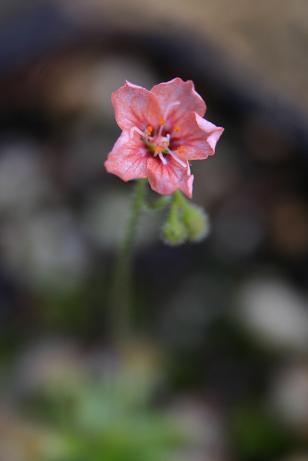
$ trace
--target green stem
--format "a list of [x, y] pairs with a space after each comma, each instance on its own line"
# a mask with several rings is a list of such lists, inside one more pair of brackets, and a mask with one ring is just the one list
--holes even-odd
[[133, 291], [132, 287], [133, 283], [132, 271], [133, 251], [139, 218], [143, 207], [147, 180], [141, 179], [136, 181], [134, 196], [132, 204], [131, 213], [127, 225], [123, 241], [120, 247], [115, 268], [111, 308], [112, 310], [112, 326], [114, 339], [120, 342], [127, 340], [132, 336], [132, 317]]
[[171, 202], [171, 197], [169, 196], [163, 196], [151, 202], [145, 202], [144, 205], [144, 209], [147, 211], [158, 211], [162, 210], [168, 206]]
[[186, 199], [180, 190], [176, 190], [174, 193], [174, 201], [184, 210], [190, 207]]

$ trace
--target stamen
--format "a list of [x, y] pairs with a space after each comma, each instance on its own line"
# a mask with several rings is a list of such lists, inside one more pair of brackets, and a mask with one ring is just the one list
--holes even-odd
[[162, 153], [160, 153], [159, 156], [160, 159], [164, 166], [165, 165], [168, 163], [166, 159]]
[[179, 146], [176, 150], [177, 153], [180, 154], [180, 155], [185, 153], [185, 147], [181, 145], [182, 146]]
[[181, 130], [181, 129], [178, 125], [174, 125], [174, 127], [173, 127], [175, 132], [180, 132]]
[[163, 147], [159, 145], [156, 145], [154, 149], [154, 154], [157, 155], [161, 153], [163, 149]]
[[145, 131], [147, 136], [150, 136], [151, 135], [153, 131], [153, 128], [150, 124], [146, 129]]
[[187, 162], [185, 162], [179, 158], [177, 154], [169, 149], [168, 148], [168, 152], [174, 159], [178, 164], [185, 168], [187, 168]]
[[162, 117], [160, 117], [159, 122], [160, 126], [158, 134], [158, 136], [161, 136], [163, 131], [163, 128], [166, 122], [166, 119]]
[[135, 126], [131, 128], [130, 131], [130, 138], [133, 138], [134, 134], [137, 133], [141, 136], [144, 137], [144, 133], [137, 127]]

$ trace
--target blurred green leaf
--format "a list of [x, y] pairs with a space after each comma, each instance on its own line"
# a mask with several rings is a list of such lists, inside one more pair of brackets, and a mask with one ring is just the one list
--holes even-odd
[[231, 431], [232, 443], [238, 459], [243, 460], [262, 460], [279, 459], [280, 456], [284, 455], [292, 448], [293, 444], [292, 437], [280, 423], [260, 408], [253, 406], [247, 406], [236, 409], [231, 422]]

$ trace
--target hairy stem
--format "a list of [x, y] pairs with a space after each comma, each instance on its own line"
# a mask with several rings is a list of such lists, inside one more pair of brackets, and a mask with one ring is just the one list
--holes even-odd
[[144, 203], [144, 199], [146, 188], [146, 180], [140, 179], [136, 181], [132, 205], [131, 212], [127, 225], [122, 243], [119, 250], [115, 268], [111, 307], [112, 311], [112, 326], [114, 339], [119, 342], [127, 340], [132, 336], [133, 330], [133, 284], [133, 270], [132, 266], [133, 260], [133, 251], [137, 230], [138, 223]]

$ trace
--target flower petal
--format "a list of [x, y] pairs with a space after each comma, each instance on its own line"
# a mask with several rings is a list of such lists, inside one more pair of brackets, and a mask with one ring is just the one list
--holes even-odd
[[164, 165], [159, 158], [150, 157], [147, 162], [148, 173], [148, 177], [151, 188], [158, 193], [162, 195], [170, 195], [174, 192], [179, 189], [187, 196], [191, 199], [192, 195], [193, 175], [191, 175], [189, 167], [185, 168], [181, 166], [170, 157], [168, 155], [167, 164]]
[[207, 136], [207, 141], [210, 146], [212, 150], [212, 154], [209, 155], [213, 155], [215, 152], [216, 145], [220, 137], [224, 131], [224, 127], [218, 127], [212, 123], [205, 119], [196, 115], [196, 121], [199, 127], [208, 137]]
[[180, 157], [186, 160], [199, 160], [206, 159], [207, 157], [215, 154], [215, 150], [216, 144], [223, 132], [224, 128], [215, 126], [214, 124], [204, 119], [195, 113], [189, 113], [182, 119], [180, 132], [172, 132], [172, 150], [177, 151]]
[[143, 143], [138, 136], [131, 137], [128, 131], [123, 131], [121, 135], [116, 142], [105, 163], [105, 167], [108, 172], [119, 176], [122, 180], [127, 181], [132, 179], [143, 178], [147, 178], [147, 160], [149, 155]]
[[115, 111], [115, 117], [118, 125], [122, 130], [126, 129], [128, 130], [134, 127], [137, 127], [143, 131], [148, 125], [154, 126], [158, 126], [161, 115], [158, 103], [155, 97], [151, 92], [140, 86], [132, 84], [126, 80], [126, 83], [112, 94], [112, 101]]
[[173, 123], [175, 123], [179, 120], [186, 114], [191, 111], [195, 112], [201, 116], [204, 116], [206, 109], [206, 104], [199, 94], [195, 90], [194, 85], [192, 81], [184, 81], [180, 78], [176, 78], [171, 81], [159, 84], [154, 86], [151, 91], [156, 97], [160, 105], [163, 117], [165, 120], [172, 118]]

